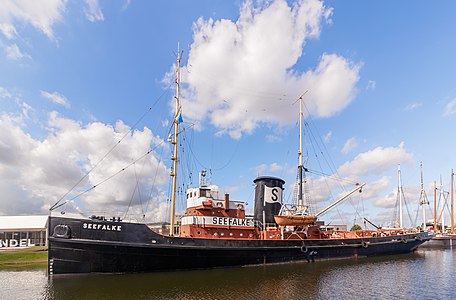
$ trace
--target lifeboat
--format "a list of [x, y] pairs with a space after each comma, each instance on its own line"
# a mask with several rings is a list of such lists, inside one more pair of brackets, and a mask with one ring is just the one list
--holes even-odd
[[294, 215], [275, 215], [274, 218], [276, 222], [279, 226], [304, 226], [313, 224], [316, 222], [317, 218], [316, 216]]

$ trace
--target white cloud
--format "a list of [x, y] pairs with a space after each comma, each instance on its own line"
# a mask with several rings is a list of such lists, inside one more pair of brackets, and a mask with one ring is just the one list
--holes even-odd
[[[9, 40], [13, 40], [18, 39], [24, 41], [17, 29], [23, 29], [25, 25], [30, 25], [53, 41], [57, 43], [53, 28], [55, 24], [63, 20], [68, 0], [40, 0], [36, 1], [24, 0], [3, 0], [0, 5], [0, 33]], [[97, 0], [85, 0], [87, 7], [84, 7], [84, 11], [89, 21], [93, 22], [103, 20], [104, 18]], [[31, 55], [23, 52], [16, 43], [8, 45], [3, 45], [0, 38], [0, 47], [3, 48], [7, 58], [11, 60], [19, 60], [25, 58], [31, 59]]]
[[378, 198], [380, 194], [384, 192], [389, 186], [391, 182], [391, 178], [388, 176], [383, 176], [377, 180], [369, 182], [363, 190], [363, 198], [368, 199]]
[[0, 97], [3, 98], [11, 98], [12, 96], [10, 92], [5, 88], [1, 86], [0, 87]]
[[[163, 146], [163, 141], [146, 128], [130, 132], [130, 128], [119, 120], [115, 126], [95, 122], [84, 125], [69, 119], [60, 117], [55, 111], [49, 114], [47, 136], [42, 139], [35, 139], [25, 132], [19, 119], [6, 114], [0, 115], [0, 186], [2, 193], [0, 200], [0, 212], [4, 214], [43, 213], [76, 183], [126, 134], [124, 140], [86, 177], [84, 181], [64, 199], [70, 199], [80, 192], [100, 183], [146, 153], [151, 148]], [[140, 200], [145, 206], [150, 192], [150, 187], [155, 183], [156, 187], [154, 197], [156, 202], [164, 199], [159, 187], [167, 181], [168, 171], [152, 150], [152, 153], [93, 190], [73, 200], [76, 205], [84, 207], [84, 211], [123, 212], [132, 199], [132, 213], [140, 210]], [[158, 216], [163, 214], [152, 210], [163, 207], [159, 204], [151, 203], [150, 215]]]
[[40, 93], [42, 97], [51, 101], [54, 103], [61, 105], [67, 108], [71, 107], [70, 106], [70, 104], [66, 97], [56, 92], [51, 93], [46, 91], [40, 91]]
[[88, 20], [92, 22], [100, 21], [104, 21], [104, 16], [99, 5], [99, 4], [98, 0], [84, 0], [86, 3], [88, 7], [84, 7], [84, 11]]
[[31, 112], [32, 108], [30, 105], [23, 101], [17, 98], [16, 101], [17, 104], [20, 105], [21, 109], [21, 114], [20, 118], [24, 120], [25, 119], [29, 119], [29, 112], [30, 110]]
[[123, 11], [127, 10], [131, 3], [131, 0], [126, 0], [121, 9], [121, 11]]
[[[408, 188], [403, 187], [403, 197], [405, 202], [404, 205], [404, 214], [407, 209], [405, 206], [407, 204], [409, 210], [416, 210], [416, 203], [418, 203], [420, 195], [420, 189], [419, 185], [411, 187], [406, 187]], [[373, 204], [378, 207], [387, 208], [395, 208], [397, 204], [397, 188], [396, 188], [390, 192], [382, 197], [378, 197]]]
[[274, 134], [269, 134], [265, 136], [267, 137], [266, 138], [267, 142], [272, 143], [274, 143], [282, 141], [282, 136]]
[[353, 160], [342, 165], [338, 170], [338, 174], [344, 177], [358, 178], [362, 176], [367, 176], [371, 174], [381, 174], [381, 173], [392, 169], [399, 164], [404, 164], [413, 162], [413, 154], [406, 151], [404, 147], [404, 143], [402, 143], [397, 147], [378, 147], [372, 150], [357, 155]]
[[375, 89], [376, 87], [376, 81], [370, 80], [369, 79], [366, 89], [367, 90]]
[[267, 169], [267, 165], [266, 164], [262, 164], [256, 167], [256, 172], [258, 175], [263, 174], [264, 174]]
[[0, 23], [0, 32], [8, 39], [13, 39], [16, 35], [17, 37], [17, 32], [15, 28], [12, 24], [6, 23]]
[[13, 22], [19, 21], [31, 25], [43, 33], [49, 38], [53, 40], [54, 38], [52, 27], [56, 22], [61, 21], [65, 8], [66, 0], [53, 0], [39, 1], [17, 0], [3, 0], [1, 5], [0, 14], [0, 30], [9, 40], [18, 34]]
[[291, 104], [306, 90], [310, 90], [305, 97], [306, 105], [310, 113], [318, 117], [328, 117], [340, 111], [351, 102], [355, 94], [355, 86], [359, 79], [359, 66], [335, 54], [322, 54], [316, 69], [301, 73], [292, 68], [301, 56], [307, 40], [319, 37], [322, 21], [330, 19], [332, 10], [316, 0], [300, 0], [290, 7], [285, 0], [278, 0], [270, 2], [261, 2], [256, 8], [249, 0], [241, 7], [239, 19], [235, 22], [227, 20], [200, 19], [194, 24], [193, 39], [187, 65], [182, 73], [182, 79], [185, 84], [182, 93], [183, 112], [187, 118], [199, 121], [208, 120], [223, 133], [229, 134], [234, 138], [239, 138], [245, 133], [250, 133], [262, 123], [270, 123], [282, 125], [292, 124], [296, 118], [296, 107]]
[[[398, 163], [406, 164], [413, 162], [413, 155], [405, 150], [403, 142], [397, 147], [378, 147], [374, 149], [360, 154], [354, 159], [343, 164], [334, 175], [329, 177], [325, 176], [314, 179], [307, 178], [308, 183], [312, 188], [312, 198], [318, 210], [337, 200], [338, 198], [354, 188], [353, 182], [363, 182], [367, 183], [363, 190], [360, 198], [355, 197], [356, 194], [349, 198], [347, 206], [355, 206], [361, 201], [367, 199], [377, 201], [382, 198], [381, 194], [388, 188], [391, 182], [391, 178], [387, 176], [380, 176], [385, 172], [394, 170]], [[367, 177], [371, 179], [366, 181]]]
[[455, 98], [447, 104], [445, 110], [443, 114], [443, 116], [447, 116], [452, 115], [456, 113], [456, 98]]
[[357, 139], [354, 137], [352, 137], [346, 141], [341, 151], [344, 154], [346, 154], [352, 151], [356, 148], [357, 148], [359, 144]]
[[[21, 96], [16, 93], [11, 92], [11, 91], [4, 87], [0, 86], [0, 99], [3, 99], [4, 101], [8, 101], [12, 104], [13, 104], [17, 105], [18, 111], [19, 112], [20, 110], [20, 113], [8, 115], [11, 120], [18, 124], [22, 124], [23, 125], [26, 120], [29, 119], [29, 112], [32, 111], [32, 107], [27, 103], [21, 99]], [[6, 112], [3, 113], [6, 114]]]
[[[385, 213], [376, 216], [378, 224], [387, 224], [387, 226], [399, 226], [399, 211], [398, 202], [397, 188], [390, 190], [386, 195], [380, 196], [380, 195], [374, 198], [374, 206], [381, 208]], [[415, 216], [418, 201], [420, 197], [420, 187], [417, 185], [409, 187], [403, 187], [403, 220], [405, 227], [412, 227], [417, 225], [416, 222]], [[420, 221], [418, 219], [418, 224]]]
[[29, 54], [25, 53], [22, 52], [16, 44], [10, 44], [12, 45], [8, 45], [4, 46], [4, 51], [7, 58], [11, 60], [19, 60], [25, 58], [31, 59], [31, 57]]
[[[382, 207], [391, 207], [390, 201], [385, 205], [383, 193], [389, 188], [392, 181], [390, 176], [384, 175], [397, 167], [398, 163], [405, 164], [413, 162], [413, 155], [406, 151], [403, 142], [397, 147], [378, 147], [367, 152], [361, 153], [352, 160], [345, 163], [331, 176], [323, 176], [317, 177], [307, 176], [306, 183], [310, 188], [309, 198], [311, 202], [311, 208], [317, 212], [335, 201], [340, 197], [355, 188], [355, 182], [366, 183], [362, 190], [362, 193], [356, 193], [351, 196], [342, 204], [337, 206], [336, 210], [325, 215], [325, 220], [339, 217], [341, 211], [353, 210], [355, 208], [360, 209], [361, 202], [366, 200], [373, 201], [375, 206]], [[290, 192], [294, 190], [293, 183], [288, 183]], [[262, 170], [267, 169], [267, 165], [262, 165]]]
[[325, 134], [324, 138], [324, 142], [327, 144], [329, 143], [332, 137], [332, 131], [329, 131], [329, 132]]
[[282, 170], [283, 168], [282, 166], [276, 163], [272, 163], [269, 167], [272, 173], [273, 172], [277, 172]]
[[267, 173], [275, 173], [280, 171], [283, 170], [283, 166], [280, 165], [274, 162], [268, 165], [266, 164], [262, 164], [256, 167], [256, 174], [261, 175], [263, 175]]
[[405, 111], [409, 111], [414, 110], [422, 106], [424, 104], [420, 103], [414, 103], [407, 105], [404, 109]]

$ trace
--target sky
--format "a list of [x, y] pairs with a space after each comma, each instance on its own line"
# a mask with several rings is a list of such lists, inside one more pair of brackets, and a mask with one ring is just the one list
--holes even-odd
[[[415, 226], [420, 223], [420, 166], [421, 162], [429, 219], [433, 203], [434, 181], [442, 181], [443, 195], [448, 198], [451, 170], [456, 167], [454, 129], [456, 125], [456, 3], [452, 1], [326, 1], [308, 0], [286, 1], [150, 1], [128, 0], [103, 1], [91, 0], [79, 1], [49, 0], [45, 1], [3, 0], [0, 11], [0, 209], [0, 215], [47, 214], [54, 203], [67, 203], [53, 212], [114, 215], [132, 219], [146, 218], [149, 222], [169, 220], [169, 181], [171, 146], [167, 140], [173, 118], [177, 53], [182, 53], [180, 95], [183, 120], [180, 133], [178, 211], [184, 210], [184, 189], [198, 184], [198, 171], [206, 169], [208, 182], [217, 185], [221, 194], [230, 193], [231, 199], [247, 201], [250, 213], [253, 209], [254, 179], [258, 176], [273, 176], [285, 179], [284, 199], [291, 202], [297, 166], [299, 98], [303, 94], [305, 126], [304, 150], [312, 209], [317, 212], [351, 189], [354, 182], [366, 183], [364, 190], [321, 217], [328, 223], [361, 224], [364, 216], [378, 225], [389, 226], [397, 219], [398, 164], [400, 165], [403, 190], [408, 209], [405, 226]], [[444, 200], [438, 190], [439, 212]]]

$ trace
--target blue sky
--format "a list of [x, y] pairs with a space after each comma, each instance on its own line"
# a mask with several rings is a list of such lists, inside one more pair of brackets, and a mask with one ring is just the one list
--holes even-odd
[[[442, 177], [445, 190], [449, 190], [450, 172], [456, 165], [452, 132], [456, 124], [456, 19], [456, 4], [452, 1], [440, 1], [432, 4], [427, 1], [162, 1], [6, 1], [0, 13], [0, 186], [3, 194], [0, 200], [0, 215], [43, 213], [83, 178], [80, 184], [64, 198], [73, 200], [64, 209], [123, 214], [131, 201], [130, 216], [146, 213], [149, 220], [165, 220], [168, 215], [169, 146], [166, 142], [172, 108], [174, 66], [177, 44], [183, 50], [182, 97], [185, 137], [181, 163], [182, 182], [197, 184], [197, 171], [203, 167], [210, 170], [211, 180], [234, 199], [247, 201], [253, 207], [253, 179], [259, 175], [274, 175], [286, 180], [285, 198], [289, 199], [296, 173], [297, 155], [297, 99], [305, 90], [306, 118], [312, 131], [308, 134], [309, 168], [331, 175], [335, 173], [351, 181], [367, 183], [364, 191], [323, 218], [328, 222], [360, 223], [360, 215], [380, 224], [392, 223], [396, 201], [397, 165], [401, 164], [404, 189], [414, 222], [419, 198], [419, 161], [423, 162], [428, 199], [432, 202], [432, 183]], [[310, 179], [314, 185], [312, 198], [317, 211], [341, 194], [338, 184], [318, 177]], [[150, 148], [152, 153], [109, 181], [78, 197], [78, 193], [104, 180], [142, 156]], [[102, 158], [120, 139], [121, 144], [99, 163]], [[177, 204], [181, 210], [185, 202], [181, 199]]]

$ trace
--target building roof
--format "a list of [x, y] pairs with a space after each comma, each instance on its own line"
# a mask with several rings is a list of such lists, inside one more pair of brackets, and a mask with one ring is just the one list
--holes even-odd
[[48, 216], [46, 215], [36, 215], [32, 216], [0, 216], [0, 231], [6, 230], [10, 230], [39, 229], [45, 229], [47, 224]]

